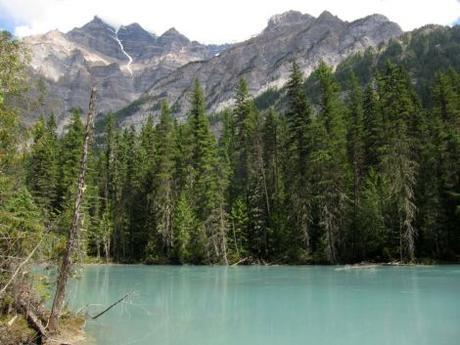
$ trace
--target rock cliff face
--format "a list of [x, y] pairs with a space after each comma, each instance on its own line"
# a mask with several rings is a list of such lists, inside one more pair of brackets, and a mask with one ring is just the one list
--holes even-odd
[[65, 124], [69, 111], [74, 108], [86, 109], [89, 96], [90, 85], [94, 83], [98, 89], [98, 111], [105, 113], [118, 110], [138, 98], [147, 88], [179, 67], [193, 61], [207, 60], [222, 51], [227, 46], [205, 45], [191, 41], [173, 28], [158, 37], [142, 28], [138, 23], [114, 28], [104, 22], [96, 16], [92, 21], [80, 28], [76, 28], [67, 33], [52, 31], [44, 35], [39, 35], [25, 38], [24, 42], [30, 50], [31, 93], [42, 99], [40, 109], [30, 110], [26, 120], [33, 121], [40, 114], [56, 113], [60, 124]]
[[231, 104], [235, 86], [240, 78], [245, 78], [248, 82], [250, 91], [254, 96], [268, 88], [281, 86], [286, 82], [292, 62], [296, 61], [308, 76], [321, 60], [335, 66], [352, 53], [377, 45], [402, 34], [401, 28], [381, 15], [373, 15], [351, 22], [344, 21], [328, 12], [323, 12], [318, 18], [294, 11], [272, 16], [267, 26], [260, 34], [244, 42], [234, 45], [207, 61], [192, 62], [174, 71], [167, 76], [154, 82], [148, 91], [134, 104], [119, 113], [125, 125], [141, 123], [149, 113], [155, 113], [161, 99], [167, 98], [178, 116], [186, 116], [188, 105], [188, 94], [195, 78], [199, 79], [205, 90], [209, 111], [215, 111]]

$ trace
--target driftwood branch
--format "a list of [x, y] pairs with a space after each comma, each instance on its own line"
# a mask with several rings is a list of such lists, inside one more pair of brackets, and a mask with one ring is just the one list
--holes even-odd
[[126, 295], [121, 298], [117, 301], [115, 302], [104, 310], [96, 315], [92, 317], [90, 317], [94, 320], [98, 318], [104, 314], [115, 306], [120, 303], [127, 298], [130, 294], [131, 293], [127, 293]]
[[248, 258], [246, 257], [244, 258], [243, 258], [237, 262], [231, 265], [231, 267], [237, 266], [238, 265], [248, 260]]

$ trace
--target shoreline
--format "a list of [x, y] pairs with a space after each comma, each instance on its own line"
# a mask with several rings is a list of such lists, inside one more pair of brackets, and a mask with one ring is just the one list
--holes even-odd
[[336, 267], [364, 268], [387, 267], [428, 267], [439, 266], [460, 265], [460, 262], [446, 262], [424, 263], [410, 263], [388, 262], [379, 262], [375, 263], [371, 262], [367, 262], [351, 264], [326, 264], [322, 263], [302, 264], [272, 264], [268, 263], [264, 264], [258, 263], [243, 264], [237, 265], [211, 264], [206, 265], [188, 264], [180, 264], [182, 265], [164, 263], [160, 264], [148, 264], [140, 262], [136, 263], [118, 263], [114, 262], [104, 263], [94, 263], [90, 262], [88, 263], [81, 263], [80, 266], [157, 266], [180, 267], [246, 267], [307, 267], [311, 266]]

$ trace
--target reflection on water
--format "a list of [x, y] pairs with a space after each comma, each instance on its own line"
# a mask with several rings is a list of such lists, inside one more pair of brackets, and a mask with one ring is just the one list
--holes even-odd
[[72, 285], [70, 302], [74, 309], [87, 305], [90, 314], [94, 315], [127, 293], [132, 292], [129, 298], [96, 320], [87, 322], [87, 332], [96, 339], [98, 345], [156, 344], [169, 345], [214, 345], [275, 344], [354, 345], [359, 344], [458, 345], [460, 340], [460, 266], [410, 268], [406, 267], [374, 267], [367, 269], [337, 270], [337, 267], [257, 267], [125, 266], [100, 265], [85, 267], [81, 278]]

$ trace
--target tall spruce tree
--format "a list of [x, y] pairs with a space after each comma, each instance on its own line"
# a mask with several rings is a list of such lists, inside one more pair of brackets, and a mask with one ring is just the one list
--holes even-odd
[[419, 115], [419, 109], [409, 77], [402, 67], [388, 63], [383, 73], [379, 76], [378, 91], [382, 109], [384, 128], [386, 135], [381, 164], [383, 173], [388, 181], [392, 196], [394, 216], [395, 221], [393, 225], [397, 230], [395, 234], [399, 241], [399, 260], [415, 261], [415, 245], [416, 231], [414, 222], [416, 213], [415, 194], [416, 179], [418, 166], [416, 159], [416, 155], [414, 124]]
[[371, 81], [365, 89], [363, 103], [363, 109], [364, 139], [365, 161], [365, 166], [366, 172], [371, 168], [378, 169], [381, 158], [384, 133], [383, 118], [379, 101], [376, 92], [374, 88], [376, 83]]
[[33, 142], [27, 164], [27, 185], [38, 205], [44, 209], [48, 216], [53, 215], [57, 200], [57, 167], [57, 139], [55, 131], [55, 123], [52, 117], [47, 125], [41, 117], [35, 125], [33, 133]]
[[[309, 175], [309, 168], [308, 164], [311, 145], [310, 138], [311, 112], [311, 107], [305, 93], [303, 75], [298, 65], [293, 63], [290, 76], [287, 85], [287, 107], [286, 116], [288, 127], [288, 146], [290, 157], [289, 166], [286, 177], [286, 190], [289, 197], [287, 208], [290, 210], [290, 226], [292, 233], [290, 240], [294, 245], [293, 247], [295, 251], [303, 249], [309, 252], [311, 249], [310, 237], [311, 205], [311, 189]], [[294, 253], [295, 256], [300, 253]]]
[[151, 241], [157, 242], [156, 245], [163, 255], [169, 256], [174, 242], [172, 220], [174, 205], [174, 171], [175, 163], [174, 159], [175, 155], [175, 142], [174, 123], [170, 111], [169, 106], [165, 100], [161, 106], [161, 110], [160, 121], [156, 128], [156, 158], [153, 169], [153, 193], [152, 197], [154, 225], [151, 235]]
[[288, 236], [286, 232], [286, 211], [284, 208], [286, 196], [284, 183], [283, 164], [283, 157], [284, 137], [282, 120], [274, 109], [270, 108], [263, 124], [263, 139], [264, 161], [267, 190], [268, 205], [270, 205], [270, 212], [267, 219], [267, 247], [269, 257], [281, 257], [288, 246], [287, 240]]
[[346, 137], [344, 121], [344, 108], [339, 98], [339, 87], [333, 76], [331, 68], [322, 62], [314, 73], [319, 83], [321, 97], [320, 102], [320, 108], [315, 129], [315, 146], [311, 161], [315, 175], [315, 197], [318, 210], [319, 225], [322, 231], [324, 253], [328, 262], [336, 263], [341, 259], [339, 251], [344, 239], [343, 229], [345, 217], [349, 170], [346, 152]]
[[347, 101], [347, 143], [348, 159], [350, 163], [353, 177], [352, 188], [352, 194], [353, 210], [349, 222], [349, 238], [350, 246], [347, 251], [349, 257], [354, 257], [357, 255], [356, 250], [360, 245], [363, 230], [360, 225], [359, 216], [359, 211], [361, 207], [360, 199], [362, 190], [365, 173], [365, 147], [363, 97], [359, 84], [353, 73], [350, 80], [350, 89]]
[[[216, 140], [212, 132], [210, 131], [208, 119], [205, 112], [205, 102], [204, 95], [198, 80], [196, 80], [194, 86], [191, 103], [191, 109], [189, 117], [189, 123], [192, 141], [192, 157], [193, 181], [191, 188], [193, 199], [193, 204], [196, 211], [198, 221], [198, 225], [195, 236], [191, 238], [191, 242], [195, 241], [194, 251], [189, 254], [195, 257], [195, 260], [206, 261], [218, 261], [225, 260], [227, 254], [225, 244], [226, 236], [222, 236], [221, 225], [224, 221], [224, 215], [221, 211], [222, 199], [222, 190], [219, 186], [219, 164]], [[205, 238], [205, 248], [201, 248], [203, 238]]]

